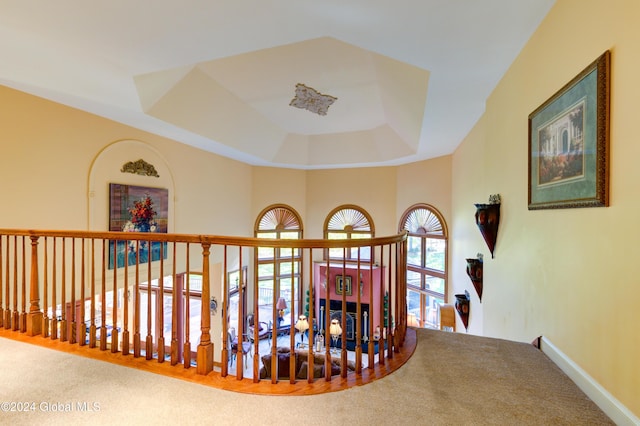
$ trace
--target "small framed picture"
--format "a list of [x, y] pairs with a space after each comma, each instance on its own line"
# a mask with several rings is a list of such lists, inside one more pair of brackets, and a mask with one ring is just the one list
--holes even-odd
[[338, 275], [336, 278], [336, 295], [342, 295], [344, 290], [346, 295], [351, 296], [352, 294], [352, 283], [351, 276]]

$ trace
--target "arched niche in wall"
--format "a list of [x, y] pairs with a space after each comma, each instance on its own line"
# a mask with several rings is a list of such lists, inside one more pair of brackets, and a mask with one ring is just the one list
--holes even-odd
[[[175, 186], [173, 177], [168, 164], [158, 151], [149, 144], [136, 140], [122, 140], [111, 143], [97, 154], [89, 169], [87, 198], [88, 202], [88, 229], [95, 231], [109, 231], [109, 183], [115, 183], [147, 187], [168, 189], [169, 194], [168, 207], [168, 232], [174, 232], [175, 214]], [[157, 172], [151, 176], [140, 171], [136, 172], [141, 164], [143, 170], [151, 170]], [[136, 163], [141, 159], [143, 163]]]

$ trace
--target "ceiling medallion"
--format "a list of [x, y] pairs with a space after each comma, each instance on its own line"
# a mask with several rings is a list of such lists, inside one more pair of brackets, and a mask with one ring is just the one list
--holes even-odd
[[337, 97], [322, 94], [314, 89], [303, 84], [300, 83], [296, 84], [295, 97], [291, 100], [290, 105], [301, 109], [305, 109], [319, 115], [325, 116], [329, 107], [337, 100]]

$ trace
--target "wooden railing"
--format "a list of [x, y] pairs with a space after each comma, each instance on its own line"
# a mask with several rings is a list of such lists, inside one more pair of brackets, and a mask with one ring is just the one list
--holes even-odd
[[[237, 336], [247, 336], [246, 321], [248, 312], [255, 314], [255, 321], [279, 322], [276, 307], [279, 290], [278, 280], [274, 272], [273, 308], [268, 318], [259, 318], [257, 249], [272, 248], [275, 258], [280, 253], [291, 253], [291, 283], [295, 274], [304, 284], [302, 294], [292, 295], [289, 304], [299, 301], [298, 309], [291, 309], [288, 330], [276, 330], [289, 337], [289, 349], [293, 352], [296, 346], [295, 311], [303, 312], [306, 296], [311, 300], [308, 322], [317, 326], [308, 329], [308, 342], [314, 342], [316, 333], [324, 330], [321, 354], [325, 361], [325, 381], [332, 380], [331, 361], [336, 358], [328, 326], [331, 321], [329, 308], [321, 310], [323, 318], [319, 318], [313, 302], [317, 300], [318, 278], [314, 273], [314, 265], [342, 265], [344, 276], [348, 267], [359, 275], [368, 268], [368, 282], [361, 283], [369, 290], [357, 292], [358, 283], [353, 283], [357, 297], [354, 346], [350, 355], [355, 357], [355, 372], [347, 371], [347, 344], [341, 345], [339, 352], [341, 378], [353, 374], [361, 377], [364, 354], [367, 370], [383, 364], [402, 348], [406, 333], [406, 234], [363, 240], [280, 240], [218, 236], [123, 232], [54, 231], [0, 229], [0, 328], [20, 333], [135, 357], [143, 357], [151, 362], [181, 364], [188, 369], [194, 367], [199, 375], [218, 374], [222, 377], [230, 376], [229, 321], [237, 323]], [[247, 269], [247, 282], [238, 287], [239, 300], [247, 300], [246, 307], [240, 302], [236, 318], [228, 317], [229, 271]], [[261, 356], [259, 329], [254, 327], [251, 350], [253, 363], [252, 376], [254, 382], [260, 382]], [[363, 325], [360, 321], [363, 304], [376, 309], [381, 328], [377, 334], [372, 321]], [[277, 372], [278, 333], [274, 328], [270, 334], [271, 371]], [[310, 343], [305, 349], [308, 353], [309, 367], [305, 383], [315, 383], [313, 361], [319, 347]], [[342, 291], [341, 305], [342, 342], [347, 342], [347, 291]], [[235, 378], [243, 379], [245, 369], [243, 356], [237, 355]], [[200, 324], [192, 325], [192, 305], [200, 304]], [[329, 249], [343, 249], [342, 259], [325, 259]], [[220, 347], [215, 349], [212, 329], [222, 337]], [[374, 266], [379, 273], [380, 286], [373, 287]], [[213, 299], [219, 300], [218, 314], [212, 314]], [[272, 384], [278, 384], [278, 373], [270, 376]], [[294, 374], [289, 374], [288, 383], [299, 381]], [[294, 372], [295, 358], [290, 358], [290, 371]], [[194, 275], [198, 278], [198, 288], [192, 288]], [[328, 292], [323, 306], [330, 307]], [[362, 300], [361, 294], [368, 294], [369, 300]]]

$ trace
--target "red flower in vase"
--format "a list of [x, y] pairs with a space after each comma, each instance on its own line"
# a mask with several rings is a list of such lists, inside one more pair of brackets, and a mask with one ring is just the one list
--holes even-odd
[[135, 201], [133, 206], [128, 209], [131, 216], [131, 221], [136, 229], [142, 232], [149, 232], [152, 226], [155, 227], [155, 221], [154, 219], [157, 213], [154, 208], [153, 202], [149, 196], [146, 196], [140, 200]]

